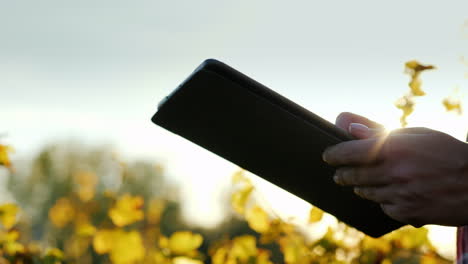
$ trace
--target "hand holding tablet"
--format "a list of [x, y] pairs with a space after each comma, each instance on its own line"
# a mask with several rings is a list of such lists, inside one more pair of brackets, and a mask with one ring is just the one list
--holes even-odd
[[322, 161], [322, 153], [328, 147], [353, 138], [350, 134], [221, 62], [211, 59], [204, 62], [172, 93], [161, 102], [157, 112], [152, 119], [154, 123], [226, 159], [276, 185], [296, 195], [338, 218], [342, 221], [373, 237], [380, 236], [405, 225], [385, 215], [378, 204], [355, 195], [351, 187], [337, 185], [333, 180], [335, 168]]

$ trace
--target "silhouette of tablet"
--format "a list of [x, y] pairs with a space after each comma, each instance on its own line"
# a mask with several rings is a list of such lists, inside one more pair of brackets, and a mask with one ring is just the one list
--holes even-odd
[[159, 104], [158, 110], [152, 119], [154, 123], [226, 159], [326, 211], [351, 226], [373, 237], [379, 237], [404, 225], [385, 215], [378, 204], [358, 197], [353, 192], [352, 188], [336, 185], [332, 179], [335, 169], [322, 161], [322, 153], [327, 147], [353, 138], [343, 130], [232, 68], [216, 60], [208, 59], [201, 64], [185, 81]]

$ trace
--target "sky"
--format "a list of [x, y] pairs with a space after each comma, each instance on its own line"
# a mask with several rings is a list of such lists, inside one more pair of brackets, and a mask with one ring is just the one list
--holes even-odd
[[332, 122], [341, 111], [350, 111], [364, 115], [393, 128], [397, 127], [400, 113], [393, 103], [407, 91], [408, 76], [403, 73], [404, 62], [414, 59], [437, 66], [437, 70], [422, 74], [425, 97], [418, 98], [415, 113], [409, 118], [409, 126], [424, 126], [441, 130], [463, 140], [468, 130], [467, 118], [445, 112], [440, 102], [458, 87], [462, 100], [466, 100], [467, 66], [460, 61], [461, 56], [467, 57], [468, 1], [370, 1], [265, 1], [171, 1], [147, 0], [125, 1], [110, 0], [52, 1], [0, 1], [0, 126], [1, 142], [13, 145], [16, 150], [14, 157], [18, 159], [32, 155], [49, 142], [74, 138], [86, 144], [110, 143], [129, 159], [144, 158], [162, 162], [170, 179], [180, 183], [190, 218], [199, 223], [215, 224], [222, 219], [222, 206], [219, 201], [229, 184], [229, 176], [236, 166], [150, 123], [159, 101], [170, 92], [206, 58], [217, 58]]

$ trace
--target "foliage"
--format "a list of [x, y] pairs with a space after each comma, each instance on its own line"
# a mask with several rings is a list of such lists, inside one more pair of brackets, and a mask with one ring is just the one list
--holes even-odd
[[[402, 127], [406, 127], [408, 125], [407, 118], [413, 113], [415, 106], [415, 98], [426, 95], [426, 92], [422, 90], [422, 82], [420, 76], [422, 72], [429, 70], [436, 69], [433, 65], [424, 65], [414, 59], [405, 63], [405, 73], [410, 74], [410, 80], [408, 84], [409, 88], [410, 88], [409, 92], [400, 98], [395, 102], [395, 106], [403, 112], [400, 119], [400, 123]], [[458, 89], [456, 89], [453, 95], [447, 97], [442, 100], [442, 103], [446, 111], [453, 111], [458, 114], [462, 114], [462, 109], [461, 105], [460, 96], [458, 93]]]
[[[249, 228], [234, 234], [226, 226], [214, 232], [225, 234], [221, 237], [211, 241], [207, 234], [196, 232], [185, 226], [169, 233], [163, 227], [177, 222], [166, 214], [171, 205], [169, 194], [174, 190], [161, 180], [161, 167], [141, 162], [127, 165], [105, 151], [86, 151], [52, 146], [45, 149], [32, 164], [31, 170], [19, 170], [9, 175], [9, 186], [18, 201], [34, 202], [34, 206], [23, 205], [21, 210], [17, 204], [8, 203], [0, 206], [0, 263], [155, 263], [198, 264], [202, 263], [227, 264], [314, 263], [394, 263], [411, 261], [415, 263], [450, 263], [438, 255], [427, 238], [427, 229], [406, 228], [378, 239], [372, 239], [343, 224], [331, 228], [320, 240], [310, 241], [292, 224], [270, 215], [255, 201], [255, 187], [241, 169], [233, 175], [234, 188], [231, 198], [233, 213], [244, 219]], [[321, 221], [324, 212], [313, 206], [309, 219], [311, 225]], [[113, 174], [114, 181], [122, 181], [117, 185], [109, 186], [105, 184], [106, 174]], [[135, 189], [127, 184], [141, 185], [140, 180], [153, 189]], [[32, 199], [30, 194], [41, 195]]]
[[[251, 242], [244, 242], [250, 254], [239, 255], [233, 245], [237, 241], [228, 241], [215, 247], [211, 252], [214, 264], [229, 263], [270, 263], [265, 256], [258, 253], [263, 249], [257, 249], [254, 242], [264, 245], [278, 244], [283, 256], [282, 262], [290, 264], [295, 263], [451, 263], [437, 254], [427, 236], [427, 229], [406, 227], [376, 239], [366, 236], [358, 231], [341, 223], [336, 227], [330, 227], [323, 237], [315, 241], [308, 241], [298, 230], [295, 226], [277, 217], [271, 217], [260, 207], [252, 201], [255, 190], [250, 180], [240, 171], [234, 175], [234, 182], [241, 185], [232, 197], [233, 208], [241, 209], [250, 227], [259, 233], [261, 237], [256, 241], [250, 238]], [[313, 224], [321, 220], [324, 212], [313, 206], [310, 212], [309, 223]], [[240, 193], [246, 198], [241, 200], [233, 199]], [[256, 256], [251, 252], [257, 252]]]
[[454, 91], [453, 95], [447, 97], [443, 99], [442, 103], [446, 110], [449, 111], [453, 111], [460, 115], [462, 114], [462, 109], [460, 97], [458, 88]]
[[424, 71], [428, 70], [435, 69], [435, 67], [431, 65], [424, 65], [415, 60], [405, 62], [405, 73], [410, 74], [410, 81], [408, 84], [410, 91], [405, 95], [397, 100], [395, 104], [403, 113], [400, 119], [401, 126], [406, 127], [408, 123], [406, 118], [413, 113], [415, 103], [414, 98], [420, 96], [424, 96], [426, 93], [421, 89], [422, 82], [420, 78], [420, 74]]

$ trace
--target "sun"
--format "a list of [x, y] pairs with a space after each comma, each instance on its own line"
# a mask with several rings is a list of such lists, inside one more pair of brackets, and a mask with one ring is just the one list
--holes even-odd
[[398, 122], [394, 123], [396, 122], [389, 122], [386, 124], [384, 124], [386, 134], [390, 134], [391, 132], [395, 130], [400, 129], [402, 128]]

